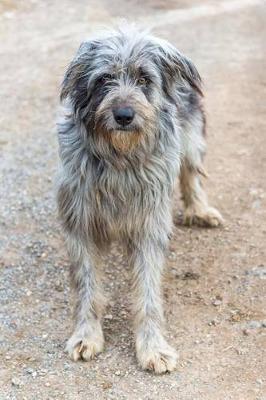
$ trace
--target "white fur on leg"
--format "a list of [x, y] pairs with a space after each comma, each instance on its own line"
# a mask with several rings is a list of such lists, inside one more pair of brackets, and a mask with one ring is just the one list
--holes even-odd
[[144, 331], [140, 331], [137, 335], [136, 342], [136, 347], [137, 357], [140, 365], [143, 369], [152, 371], [157, 374], [161, 374], [175, 369], [177, 361], [177, 354], [175, 350], [169, 345], [163, 337], [160, 332], [156, 332], [155, 334], [147, 336]]
[[200, 204], [193, 204], [185, 209], [184, 214], [184, 219], [183, 217], [184, 224], [190, 226], [192, 225], [196, 225], [204, 227], [217, 227], [223, 224], [224, 221], [221, 215], [218, 210], [212, 207], [207, 206]]
[[[177, 355], [174, 349], [167, 343], [162, 334], [163, 324], [163, 313], [161, 295], [161, 275], [164, 258], [164, 253], [159, 241], [154, 240], [150, 240], [142, 241], [134, 256], [134, 286], [135, 290], [134, 297], [135, 324], [136, 330], [136, 348], [137, 358], [141, 367], [159, 374], [174, 370], [177, 360]], [[159, 236], [167, 242], [167, 236], [166, 231], [161, 231]], [[153, 230], [153, 235], [157, 231]]]
[[66, 347], [66, 351], [70, 357], [73, 361], [77, 361], [81, 359], [85, 361], [88, 361], [92, 359], [99, 353], [103, 351], [104, 345], [104, 338], [100, 322], [95, 323], [95, 320], [91, 325], [87, 325], [77, 328], [76, 329], [73, 334], [68, 341]]

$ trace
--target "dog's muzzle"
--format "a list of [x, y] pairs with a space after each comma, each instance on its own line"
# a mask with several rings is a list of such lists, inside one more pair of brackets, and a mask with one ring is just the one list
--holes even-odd
[[114, 118], [117, 123], [123, 127], [128, 125], [133, 121], [135, 114], [135, 112], [133, 108], [129, 106], [125, 106], [127, 107], [123, 107], [115, 108], [113, 111]]

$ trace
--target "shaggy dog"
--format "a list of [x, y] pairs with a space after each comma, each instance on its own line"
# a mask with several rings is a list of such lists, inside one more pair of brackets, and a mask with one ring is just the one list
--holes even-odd
[[67, 351], [73, 360], [89, 360], [104, 349], [104, 340], [101, 319], [105, 302], [99, 280], [99, 258], [113, 240], [119, 239], [126, 249], [133, 273], [133, 301], [137, 358], [142, 368], [161, 373], [173, 370], [176, 364], [176, 352], [167, 342], [162, 332], [163, 315], [160, 285], [165, 253], [172, 227], [172, 203], [175, 181], [179, 176], [184, 207], [184, 223], [216, 226], [223, 222], [219, 212], [209, 206], [206, 195], [200, 183], [200, 174], [204, 174], [203, 161], [205, 150], [205, 120], [202, 103], [201, 79], [194, 65], [169, 43], [130, 27], [115, 31], [83, 43], [68, 68], [62, 84], [62, 115], [58, 123], [58, 134], [62, 168], [59, 176], [57, 200], [60, 217], [66, 237], [72, 264], [71, 279], [76, 294], [75, 329], [67, 344]]

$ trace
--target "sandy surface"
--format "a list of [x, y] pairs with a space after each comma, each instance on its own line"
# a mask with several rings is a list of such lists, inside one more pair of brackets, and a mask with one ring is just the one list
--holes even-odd
[[[266, 65], [265, 52], [266, 30], [266, 3], [262, 0], [217, 1], [153, 0], [43, 1], [37, 0], [21, 1], [1, 0], [0, 7], [0, 163], [1, 170], [0, 201], [0, 303], [0, 399], [37, 400], [59, 399], [206, 400], [266, 400], [266, 323], [265, 306], [266, 284], [266, 117]], [[53, 185], [53, 178], [58, 164], [56, 135], [54, 126], [60, 82], [65, 68], [81, 40], [88, 36], [98, 27], [116, 20], [119, 15], [153, 26], [156, 33], [170, 40], [196, 62], [205, 82], [209, 148], [206, 164], [210, 177], [205, 184], [213, 205], [220, 209], [226, 220], [225, 228], [214, 230], [192, 229], [176, 224], [170, 245], [164, 282], [165, 310], [170, 342], [179, 350], [180, 359], [177, 370], [162, 377], [140, 371], [135, 359], [130, 314], [130, 270], [116, 246], [106, 261], [106, 290], [111, 301], [104, 320], [106, 351], [91, 363], [72, 363], [64, 353], [64, 344], [71, 331], [71, 318], [68, 281], [68, 260], [56, 218]], [[180, 213], [181, 204], [177, 190], [175, 213]]]

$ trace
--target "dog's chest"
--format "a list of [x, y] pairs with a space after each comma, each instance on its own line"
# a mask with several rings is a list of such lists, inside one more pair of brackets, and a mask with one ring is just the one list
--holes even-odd
[[96, 175], [93, 185], [90, 189], [91, 204], [93, 211], [94, 224], [103, 227], [111, 232], [121, 231], [132, 231], [135, 226], [140, 226], [149, 215], [154, 215], [156, 209], [169, 200], [172, 190], [172, 183], [166, 167], [162, 162], [156, 166], [156, 162], [151, 162], [144, 165], [138, 165], [138, 167], [130, 167], [122, 169], [108, 168], [103, 168], [100, 174]]

